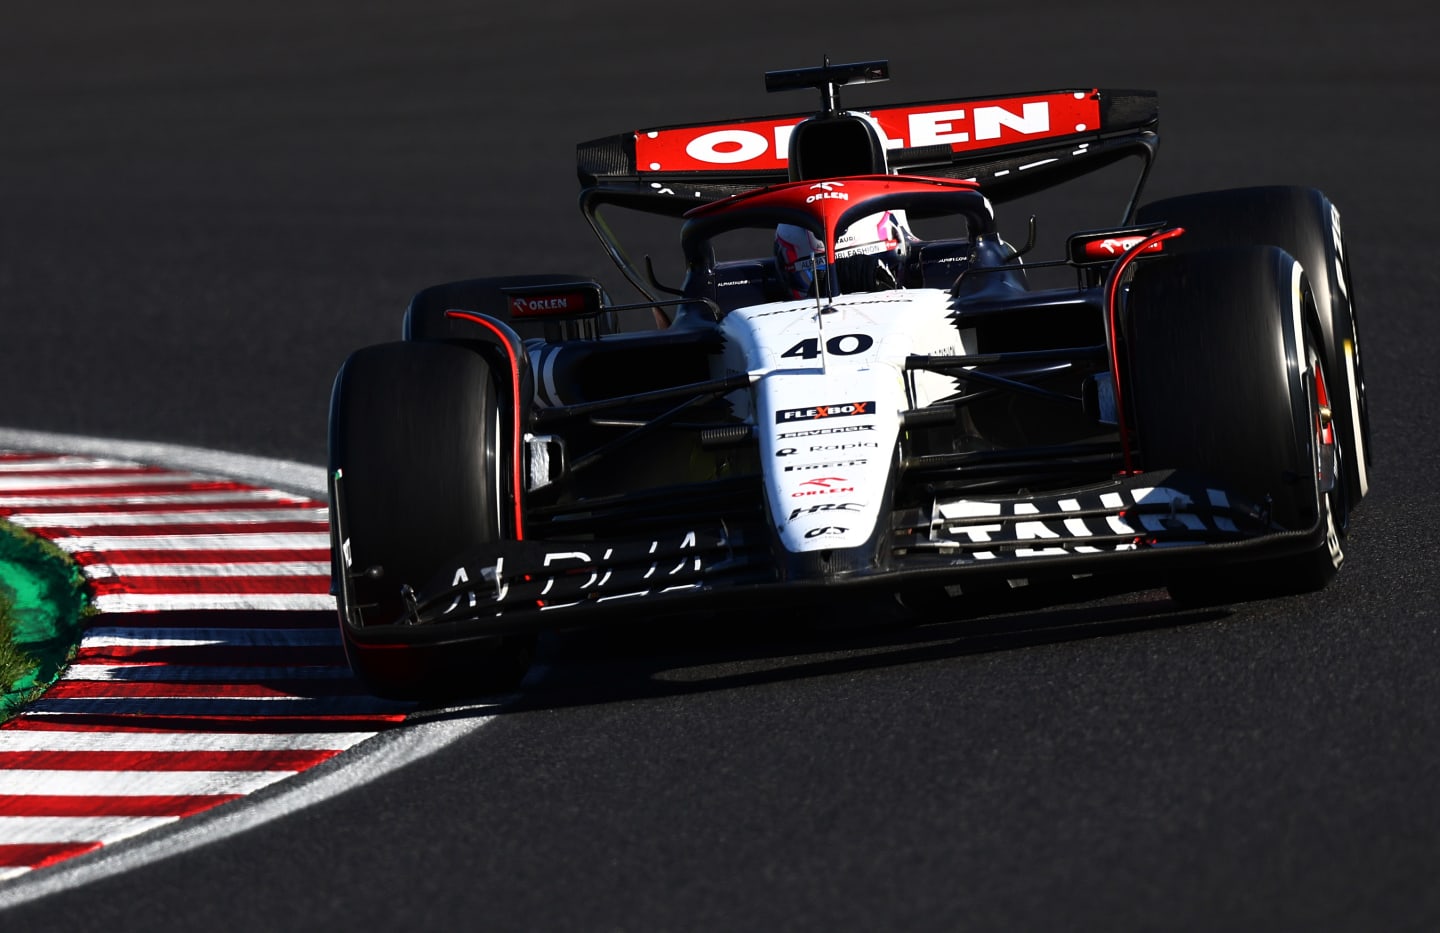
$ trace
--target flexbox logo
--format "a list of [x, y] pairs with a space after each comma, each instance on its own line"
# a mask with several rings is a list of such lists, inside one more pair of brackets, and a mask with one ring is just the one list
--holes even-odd
[[825, 418], [873, 414], [875, 401], [859, 402], [806, 408], [777, 410], [775, 417], [777, 424], [799, 421], [814, 420]]

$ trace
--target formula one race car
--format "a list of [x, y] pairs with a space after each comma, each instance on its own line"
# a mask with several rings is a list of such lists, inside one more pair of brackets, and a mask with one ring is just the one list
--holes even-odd
[[[844, 111], [838, 89], [889, 78], [884, 61], [767, 73], [769, 90], [819, 89], [819, 112], [636, 131], [580, 144], [581, 211], [643, 302], [615, 305], [596, 281], [555, 273], [459, 281], [419, 291], [405, 312], [403, 340], [355, 351], [337, 374], [329, 422], [334, 592], [351, 665], [376, 693], [406, 696], [503, 691], [520, 683], [540, 630], [742, 604], [890, 592], [918, 612], [964, 613], [968, 597], [1020, 587], [1057, 594], [1081, 578], [1121, 590], [1165, 584], [1178, 602], [1206, 603], [1317, 590], [1337, 573], [1349, 514], [1368, 490], [1369, 427], [1349, 272], [1337, 208], [1316, 189], [1277, 187], [1210, 192], [1138, 204], [1158, 142], [1156, 94], [1088, 88]], [[1072, 234], [1062, 259], [1027, 262], [998, 232], [992, 206], [1126, 160], [1141, 169], [1117, 224]], [[601, 208], [633, 209], [679, 220], [684, 283], [668, 289], [624, 252]], [[656, 321], [650, 329], [619, 331], [626, 310]]]

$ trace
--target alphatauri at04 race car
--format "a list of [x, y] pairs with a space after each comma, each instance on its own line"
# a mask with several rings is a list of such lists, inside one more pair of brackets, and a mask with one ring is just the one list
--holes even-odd
[[[355, 351], [334, 382], [329, 434], [334, 593], [351, 666], [376, 693], [404, 696], [503, 691], [520, 683], [540, 630], [738, 605], [892, 593], [920, 612], [964, 613], [967, 598], [1017, 588], [1063, 594], [1078, 579], [1122, 590], [1165, 584], [1176, 601], [1203, 603], [1309, 591], [1327, 585], [1340, 567], [1348, 517], [1368, 489], [1369, 435], [1352, 291], [1338, 212], [1322, 192], [1294, 186], [1220, 190], [1139, 204], [1158, 141], [1154, 92], [1081, 89], [843, 110], [840, 88], [889, 78], [885, 61], [825, 66], [767, 73], [769, 90], [818, 89], [819, 112], [641, 130], [578, 145], [582, 213], [643, 301], [616, 305], [596, 281], [557, 273], [485, 278], [426, 287], [408, 305], [401, 340]], [[1128, 160], [1140, 171], [1116, 224], [1071, 234], [1062, 258], [1030, 261], [999, 235], [992, 206]], [[601, 208], [630, 209], [679, 220], [684, 282], [667, 288], [623, 250]], [[651, 329], [618, 331], [623, 311], [656, 321]]]

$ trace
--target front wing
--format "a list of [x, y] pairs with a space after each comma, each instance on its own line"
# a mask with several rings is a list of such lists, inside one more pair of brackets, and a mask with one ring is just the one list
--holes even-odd
[[405, 587], [407, 612], [393, 624], [359, 628], [345, 606], [348, 588], [342, 578], [336, 585], [351, 638], [389, 644], [431, 644], [554, 627], [571, 627], [663, 613], [718, 609], [761, 599], [771, 606], [814, 599], [817, 593], [865, 587], [897, 589], [911, 584], [958, 585], [963, 590], [1009, 581], [1053, 579], [1086, 575], [1133, 576], [1136, 589], [1168, 570], [1217, 566], [1310, 550], [1325, 540], [1324, 526], [1285, 530], [1272, 523], [1266, 503], [1248, 501], [1201, 478], [1163, 470], [1036, 496], [939, 496], [930, 508], [895, 510], [873, 553], [798, 564], [775, 557], [775, 536], [717, 523], [644, 538], [578, 541], [510, 541], [478, 546], [452, 560], [418, 591]]

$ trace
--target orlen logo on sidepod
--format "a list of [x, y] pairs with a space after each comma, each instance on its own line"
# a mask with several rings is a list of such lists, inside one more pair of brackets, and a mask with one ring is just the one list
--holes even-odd
[[[1143, 236], [1126, 236], [1088, 241], [1084, 243], [1084, 253], [1086, 257], [1113, 257], [1123, 253], [1142, 242], [1147, 237]], [[1164, 252], [1164, 241], [1158, 241], [1145, 248], [1147, 252]]]
[[862, 402], [839, 404], [797, 409], [784, 409], [776, 411], [775, 418], [777, 424], [797, 421], [814, 420], [825, 418], [874, 414], [875, 401]]

